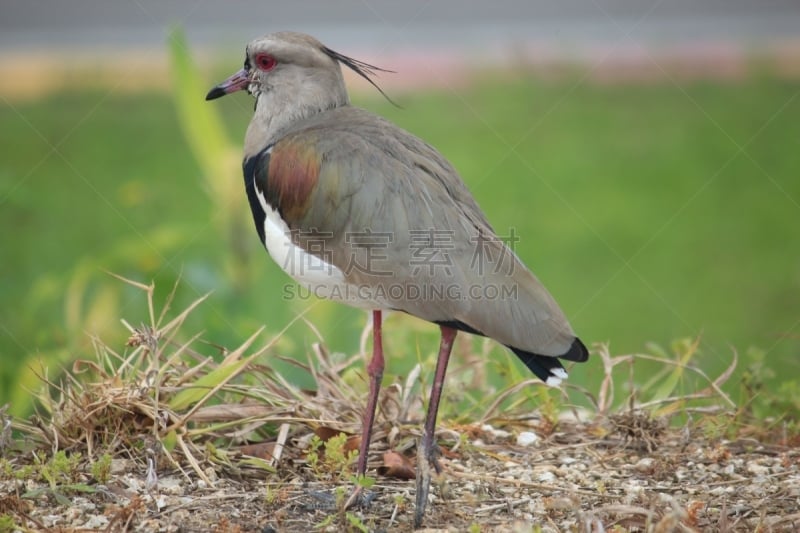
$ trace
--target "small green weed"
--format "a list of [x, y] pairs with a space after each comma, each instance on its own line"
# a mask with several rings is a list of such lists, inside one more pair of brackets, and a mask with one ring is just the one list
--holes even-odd
[[332, 514], [333, 515], [329, 515], [323, 520], [319, 523], [314, 526], [315, 529], [320, 530], [324, 529], [331, 525], [333, 522], [336, 516]]
[[317, 435], [313, 435], [311, 438], [306, 456], [306, 460], [309, 466], [315, 474], [319, 474], [321, 450], [324, 443]]
[[22, 530], [21, 526], [18, 526], [13, 516], [6, 514], [2, 514], [0, 517], [0, 533], [9, 533]]
[[103, 484], [107, 483], [110, 478], [112, 457], [110, 454], [106, 453], [97, 458], [99, 459], [91, 464], [91, 473], [94, 479]]
[[14, 465], [8, 459], [4, 458], [0, 458], [0, 479], [11, 479], [15, 474], [16, 469]]
[[365, 489], [369, 489], [373, 487], [376, 483], [376, 479], [372, 477], [364, 475], [354, 475], [349, 478], [350, 482], [359, 487]]
[[353, 528], [364, 533], [368, 533], [369, 529], [363, 522], [360, 517], [352, 513], [346, 512], [346, 518], [348, 523]]
[[35, 499], [44, 495], [51, 495], [59, 504], [67, 506], [72, 504], [67, 496], [76, 492], [89, 493], [95, 493], [94, 488], [80, 481], [81, 473], [80, 466], [82, 457], [80, 453], [68, 455], [63, 449], [53, 455], [49, 460], [44, 456], [37, 453], [33, 453], [34, 464], [28, 467], [20, 469], [20, 473], [24, 472], [28, 477], [21, 477], [17, 475], [17, 479], [29, 479], [33, 477], [46, 482], [48, 486], [24, 493], [23, 498]]
[[38, 466], [41, 479], [47, 482], [52, 489], [60, 485], [74, 483], [79, 478], [82, 454], [76, 453], [69, 455], [63, 450], [59, 450], [54, 454], [50, 460], [46, 460], [34, 451], [34, 461]]
[[317, 477], [337, 481], [352, 479], [349, 474], [358, 452], [354, 450], [346, 450], [347, 434], [340, 433], [323, 442], [316, 434], [311, 438], [309, 450], [307, 454], [307, 463]]

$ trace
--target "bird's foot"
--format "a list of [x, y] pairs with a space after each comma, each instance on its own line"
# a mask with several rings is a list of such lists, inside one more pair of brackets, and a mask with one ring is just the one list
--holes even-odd
[[310, 501], [303, 506], [306, 510], [321, 510], [332, 513], [356, 507], [365, 508], [369, 506], [375, 499], [378, 494], [374, 491], [365, 490], [358, 485], [350, 494], [342, 507], [342, 501], [338, 491], [308, 491], [306, 494], [310, 497]]
[[421, 527], [423, 517], [426, 509], [432, 476], [431, 467], [435, 470], [437, 474], [441, 473], [442, 469], [438, 458], [441, 453], [438, 445], [434, 444], [427, 448], [423, 443], [425, 439], [423, 438], [420, 443], [417, 454], [416, 498], [415, 502], [414, 527], [417, 528]]
[[367, 508], [376, 498], [376, 493], [365, 489], [361, 486], [356, 486], [344, 505], [344, 509], [349, 509], [355, 507]]

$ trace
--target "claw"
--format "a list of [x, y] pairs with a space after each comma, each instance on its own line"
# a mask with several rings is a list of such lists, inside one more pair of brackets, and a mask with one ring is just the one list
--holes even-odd
[[422, 521], [427, 505], [432, 475], [431, 470], [431, 466], [436, 471], [437, 475], [442, 473], [442, 468], [439, 459], [441, 452], [439, 446], [435, 443], [431, 446], [426, 446], [426, 439], [422, 438], [419, 444], [417, 454], [416, 500], [414, 520], [414, 527], [417, 528], [421, 527]]
[[369, 491], [365, 490], [360, 486], [356, 486], [349, 498], [345, 503], [344, 509], [349, 509], [353, 507], [357, 507], [366, 508], [374, 501], [377, 495], [374, 491]]
[[457, 330], [445, 326], [441, 326], [442, 335], [432, 390], [422, 437], [418, 446], [417, 459], [416, 493], [414, 523], [415, 528], [421, 527], [423, 517], [426, 509], [431, 479], [431, 465], [439, 473], [441, 473], [441, 467], [438, 460], [438, 447], [435, 441], [435, 423], [447, 365]]
[[415, 502], [414, 527], [416, 529], [421, 527], [427, 504], [431, 480], [431, 463], [429, 459], [426, 447], [423, 443], [426, 439], [422, 438], [417, 453], [416, 499]]
[[355, 504], [357, 500], [360, 500], [360, 494], [362, 491], [362, 487], [357, 486], [351, 494], [345, 504], [344, 508], [347, 509], [351, 508]]

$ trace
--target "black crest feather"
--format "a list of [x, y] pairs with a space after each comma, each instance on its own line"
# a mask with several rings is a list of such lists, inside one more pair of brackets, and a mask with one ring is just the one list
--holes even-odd
[[394, 73], [396, 72], [372, 65], [341, 54], [327, 47], [323, 46], [322, 51], [330, 57], [344, 65], [366, 80], [374, 87], [392, 104], [399, 108], [401, 107], [388, 96], [372, 78], [372, 76], [377, 76], [377, 72]]

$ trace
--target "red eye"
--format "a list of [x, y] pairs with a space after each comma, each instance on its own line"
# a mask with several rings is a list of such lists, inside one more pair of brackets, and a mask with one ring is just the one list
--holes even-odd
[[258, 68], [264, 71], [268, 71], [275, 67], [277, 63], [274, 57], [266, 53], [260, 53], [256, 55], [255, 61]]

